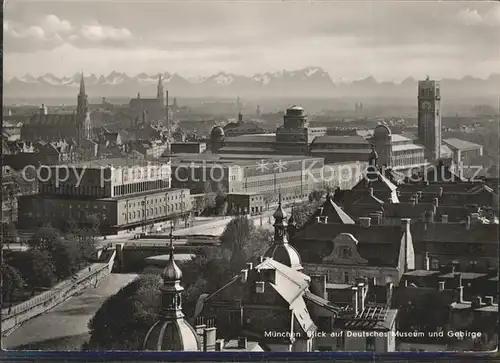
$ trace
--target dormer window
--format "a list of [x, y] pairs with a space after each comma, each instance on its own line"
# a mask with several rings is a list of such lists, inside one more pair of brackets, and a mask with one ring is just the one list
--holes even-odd
[[347, 247], [341, 247], [340, 252], [340, 257], [343, 258], [350, 258], [352, 255], [351, 248]]

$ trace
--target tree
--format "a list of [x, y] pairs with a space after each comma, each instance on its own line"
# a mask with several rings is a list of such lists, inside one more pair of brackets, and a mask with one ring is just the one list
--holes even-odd
[[40, 288], [50, 288], [56, 280], [54, 273], [54, 266], [52, 262], [50, 254], [46, 251], [35, 249], [31, 249], [21, 255], [16, 266], [24, 277], [28, 285], [31, 289], [32, 295], [34, 295], [35, 291]]
[[24, 280], [20, 272], [15, 268], [3, 260], [2, 267], [2, 302], [9, 302], [9, 311], [12, 304], [12, 302], [15, 295], [23, 289], [24, 285]]
[[62, 236], [60, 231], [56, 229], [49, 225], [44, 225], [38, 229], [35, 233], [33, 237], [28, 243], [30, 248], [42, 250], [49, 250], [51, 245], [54, 241], [59, 240]]
[[[246, 217], [239, 217], [234, 219], [229, 223], [221, 237], [221, 247], [207, 247], [199, 249], [192, 260], [184, 263], [180, 266], [183, 273], [182, 284], [184, 288], [183, 310], [187, 317], [192, 316], [199, 296], [204, 293], [213, 293], [226, 284], [245, 266], [245, 262], [257, 258], [270, 246], [271, 232], [256, 228], [251, 220]], [[91, 320], [89, 324], [89, 328], [91, 337], [84, 349], [99, 350], [140, 350], [148, 330], [157, 319], [161, 307], [160, 278], [157, 274], [147, 274], [142, 276], [121, 290], [106, 301]]]
[[107, 299], [91, 320], [89, 321], [90, 339], [85, 348], [91, 350], [141, 350], [143, 342], [149, 329], [153, 324], [157, 320], [161, 305], [161, 295], [160, 290], [161, 280], [158, 275], [148, 274], [140, 277], [128, 285], [124, 287], [116, 294]]
[[310, 217], [322, 203], [319, 201], [315, 200], [311, 202], [305, 202], [295, 205], [293, 209], [293, 217], [296, 223], [296, 224], [299, 229], [307, 222]]
[[309, 195], [308, 199], [309, 199], [310, 202], [317, 202], [321, 200], [324, 194], [325, 193], [321, 190], [313, 190]]
[[60, 281], [71, 276], [79, 269], [81, 261], [81, 254], [78, 246], [74, 242], [63, 239], [58, 239], [53, 241], [48, 251], [54, 268], [55, 275]]

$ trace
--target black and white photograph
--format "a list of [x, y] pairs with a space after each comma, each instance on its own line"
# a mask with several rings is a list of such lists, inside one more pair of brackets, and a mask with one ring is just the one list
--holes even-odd
[[315, 352], [384, 354], [398, 352], [493, 352], [498, 346], [500, 62], [500, 3], [451, 1], [214, 1], [170, 1], [10, 0], [3, 5], [1, 347], [8, 351], [141, 352], [231, 352], [249, 357], [254, 352]]

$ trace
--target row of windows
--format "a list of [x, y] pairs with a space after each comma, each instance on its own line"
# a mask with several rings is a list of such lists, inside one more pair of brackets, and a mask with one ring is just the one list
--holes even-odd
[[176, 203], [171, 205], [170, 205], [144, 209], [145, 208], [134, 210], [135, 211], [123, 212], [122, 214], [126, 219], [128, 221], [141, 218], [148, 217], [155, 217], [167, 215], [170, 213], [179, 212], [185, 212], [185, 203]]
[[152, 181], [133, 183], [124, 185], [116, 186], [114, 188], [114, 196], [126, 195], [130, 194], [156, 190], [161, 189], [169, 188], [170, 186], [168, 180], [155, 180], [157, 181]]
[[77, 187], [74, 185], [63, 184], [58, 187], [52, 184], [40, 184], [40, 192], [50, 194], [59, 194], [71, 196], [84, 196], [105, 197], [106, 193], [105, 188], [98, 185], [84, 185]]
[[403, 152], [401, 153], [394, 153], [393, 156], [392, 165], [395, 166], [402, 166], [409, 165], [420, 164], [424, 163], [425, 159], [423, 153], [421, 152], [417, 152], [411, 153], [407, 152]]

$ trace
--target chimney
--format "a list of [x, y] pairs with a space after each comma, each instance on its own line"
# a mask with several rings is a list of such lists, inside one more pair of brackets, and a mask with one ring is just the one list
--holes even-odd
[[255, 292], [261, 294], [263, 294], [265, 291], [265, 285], [264, 281], [257, 281], [255, 284]]
[[463, 290], [464, 290], [463, 286], [460, 286], [455, 289], [456, 293], [456, 302], [464, 302], [464, 297]]
[[215, 351], [216, 339], [216, 329], [213, 325], [213, 321], [209, 321], [209, 327], [208, 327], [204, 329], [203, 346], [203, 351], [207, 352], [211, 351]]
[[386, 284], [386, 304], [390, 305], [391, 303], [393, 291], [393, 284], [394, 283], [390, 282]]
[[471, 303], [471, 308], [476, 309], [481, 307], [482, 305], [482, 300], [480, 296], [476, 296], [472, 298]]
[[441, 198], [443, 196], [444, 188], [442, 187], [439, 188], [438, 197]]
[[417, 203], [417, 202], [415, 197], [411, 197], [410, 200], [410, 201], [412, 205], [416, 205]]
[[321, 222], [321, 217], [319, 216], [317, 216], [316, 219], [317, 224], [320, 224]]
[[420, 200], [419, 195], [418, 193], [415, 193], [413, 197], [415, 201], [415, 204], [418, 204]]
[[247, 338], [245, 337], [239, 337], [238, 340], [238, 349], [245, 349], [246, 351], [247, 347]]
[[359, 307], [358, 302], [359, 302], [358, 297], [359, 292], [357, 287], [354, 286], [351, 288], [352, 292], [352, 303], [353, 307], [354, 315], [357, 315], [359, 311]]
[[365, 288], [364, 283], [358, 283], [357, 287], [358, 291], [358, 307], [361, 312], [365, 311], [364, 310], [365, 304], [365, 297], [364, 290]]
[[328, 218], [328, 216], [324, 216], [323, 219], [323, 223], [326, 224], [327, 224]]
[[442, 223], [448, 223], [448, 215], [444, 214], [440, 217], [442, 218]]
[[466, 230], [470, 230], [471, 226], [471, 217], [472, 216], [468, 215], [466, 221]]
[[222, 339], [218, 339], [215, 344], [215, 351], [223, 351], [224, 345], [224, 340]]
[[318, 207], [319, 215], [320, 216], [324, 215], [323, 214], [324, 208], [322, 207]]
[[439, 281], [438, 284], [438, 291], [444, 291], [445, 287], [445, 281]]
[[249, 262], [245, 265], [247, 265], [247, 270], [250, 271], [253, 269], [253, 264], [250, 262]]
[[242, 270], [241, 271], [240, 282], [244, 284], [248, 281], [248, 270], [244, 269]]
[[429, 271], [430, 269], [430, 260], [429, 253], [427, 252], [425, 252], [424, 263], [424, 270], [425, 270]]
[[423, 192], [422, 191], [418, 191], [417, 194], [419, 200], [422, 200]]
[[259, 263], [263, 263], [265, 259], [264, 256], [260, 256], [259, 259]]
[[439, 200], [438, 198], [434, 198], [433, 201], [433, 205], [436, 207], [440, 206], [439, 205]]
[[371, 213], [369, 214], [371, 221], [374, 225], [381, 225], [382, 215], [376, 212], [375, 213]]
[[371, 223], [371, 218], [369, 217], [359, 217], [360, 224], [361, 226], [366, 228], [370, 227]]
[[492, 306], [494, 300], [492, 296], [485, 296], [484, 299], [484, 303], [488, 306]]
[[198, 317], [196, 320], [197, 320], [197, 323], [195, 327], [195, 330], [198, 337], [202, 346], [204, 346], [204, 339], [205, 335], [204, 333], [206, 326], [203, 322], [203, 318], [202, 317]]
[[408, 286], [408, 280], [405, 279], [403, 282], [404, 287], [407, 288]]

